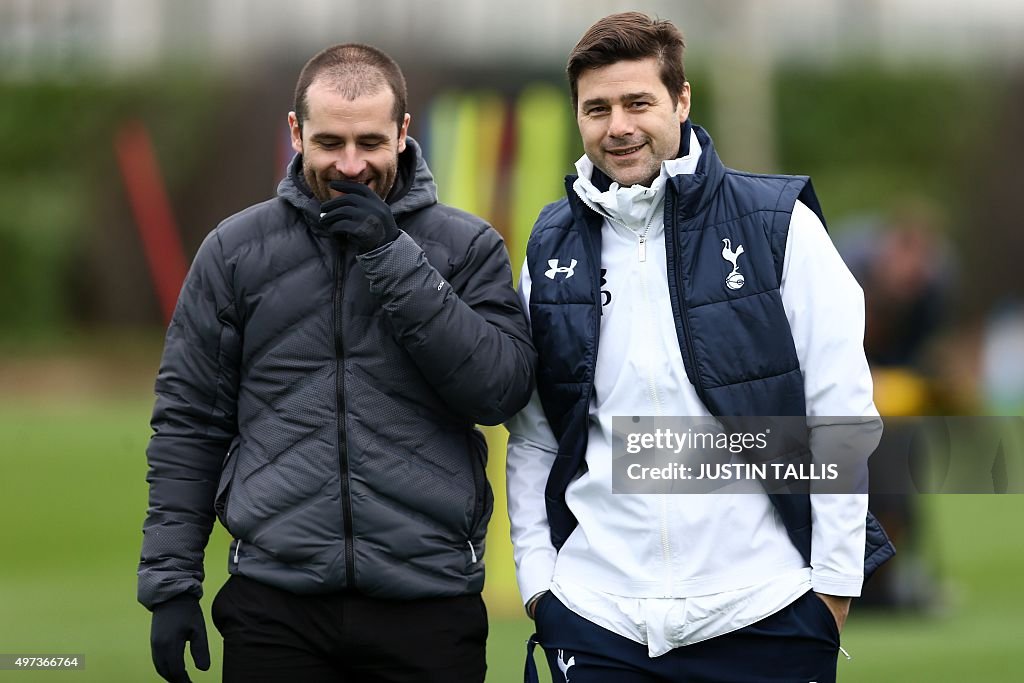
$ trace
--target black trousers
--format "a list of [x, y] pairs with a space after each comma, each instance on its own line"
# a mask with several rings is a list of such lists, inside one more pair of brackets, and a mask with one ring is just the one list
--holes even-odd
[[789, 606], [760, 621], [728, 634], [676, 649], [658, 657], [650, 658], [646, 647], [594, 624], [571, 611], [552, 594], [545, 595], [538, 604], [536, 612], [537, 636], [529, 642], [526, 681], [539, 681], [539, 675], [533, 665], [532, 646], [535, 641], [543, 647], [554, 683], [665, 683], [835, 683], [839, 643], [839, 632], [834, 618], [825, 603], [812, 592], [808, 592]]
[[480, 595], [408, 601], [388, 601], [351, 594], [297, 595], [239, 576], [232, 576], [215, 596], [211, 618], [224, 638], [223, 673], [224, 682], [352, 683], [453, 682], [483, 683], [486, 671], [485, 648], [488, 629], [485, 607]]

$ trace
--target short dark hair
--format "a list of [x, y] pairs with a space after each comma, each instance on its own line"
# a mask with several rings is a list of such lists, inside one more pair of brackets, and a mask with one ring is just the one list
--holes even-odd
[[360, 96], [377, 93], [382, 86], [389, 87], [394, 95], [393, 117], [400, 129], [406, 113], [407, 99], [407, 90], [405, 78], [398, 64], [383, 51], [365, 44], [349, 43], [329, 47], [314, 55], [301, 70], [295, 90], [294, 109], [300, 130], [308, 115], [307, 92], [312, 83], [320, 78], [329, 79], [330, 83], [338, 88], [347, 99], [353, 100]]
[[566, 70], [570, 84], [574, 112], [578, 105], [578, 79], [584, 71], [610, 65], [625, 60], [638, 60], [655, 57], [660, 67], [660, 77], [675, 105], [686, 81], [683, 61], [684, 39], [679, 29], [668, 20], [657, 20], [639, 12], [625, 12], [609, 15], [599, 20], [588, 29], [570, 54]]

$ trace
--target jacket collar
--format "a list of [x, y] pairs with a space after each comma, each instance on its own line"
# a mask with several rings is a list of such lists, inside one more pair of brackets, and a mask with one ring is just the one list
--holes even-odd
[[[701, 150], [690, 125], [682, 125], [681, 135], [687, 138], [681, 142], [676, 158], [662, 162], [659, 175], [648, 186], [638, 185], [623, 187], [608, 180], [607, 176], [594, 166], [593, 162], [585, 155], [576, 162], [578, 175], [573, 185], [576, 194], [597, 213], [629, 228], [638, 231], [646, 228], [651, 238], [661, 230], [662, 222], [653, 220], [660, 214], [666, 191], [666, 186], [673, 176], [693, 173], [699, 161]], [[592, 180], [598, 174], [598, 181], [605, 189], [599, 188]]]
[[[675, 196], [676, 211], [684, 218], [698, 214], [706, 207], [723, 177], [725, 170], [714, 148], [712, 139], [703, 128], [688, 121], [681, 123], [681, 142], [678, 159], [682, 159], [690, 154], [691, 130], [697, 139], [700, 149], [700, 153], [696, 168], [692, 173], [674, 174], [667, 184]], [[571, 209], [576, 218], [600, 228], [601, 218], [583, 202], [577, 194], [574, 188], [578, 175], [574, 174], [565, 177], [565, 186]], [[590, 182], [594, 187], [603, 192], [611, 188], [612, 180], [599, 169], [593, 166]]]
[[678, 216], [683, 219], [697, 215], [705, 210], [716, 192], [725, 175], [725, 168], [718, 156], [710, 136], [702, 127], [694, 125], [693, 130], [701, 147], [701, 155], [696, 168], [692, 174], [674, 177], [670, 184], [676, 196], [675, 208]]

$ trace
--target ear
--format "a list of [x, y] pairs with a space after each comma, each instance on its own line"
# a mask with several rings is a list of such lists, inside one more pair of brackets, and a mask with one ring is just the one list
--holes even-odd
[[303, 152], [302, 137], [302, 132], [298, 122], [297, 116], [295, 112], [289, 112], [287, 119], [290, 131], [291, 143], [292, 149], [296, 152], [301, 154]]
[[691, 95], [690, 85], [689, 82], [684, 82], [683, 87], [678, 96], [677, 107], [677, 112], [680, 123], [684, 122], [688, 118], [690, 113]]
[[399, 130], [398, 141], [398, 152], [401, 153], [405, 151], [406, 147], [406, 140], [411, 119], [410, 114], [406, 113], [403, 118], [403, 122]]

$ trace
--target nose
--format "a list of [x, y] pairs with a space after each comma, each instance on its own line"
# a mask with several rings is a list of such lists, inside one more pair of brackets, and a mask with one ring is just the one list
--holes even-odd
[[634, 127], [632, 119], [626, 111], [620, 107], [613, 107], [609, 115], [608, 132], [609, 137], [616, 138], [629, 137], [634, 131]]
[[360, 178], [363, 174], [367, 166], [366, 160], [361, 155], [359, 151], [351, 146], [347, 146], [340, 153], [334, 164], [336, 171], [345, 178], [354, 179]]

